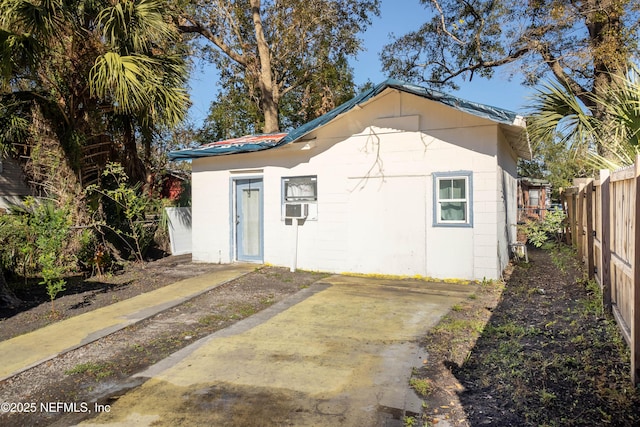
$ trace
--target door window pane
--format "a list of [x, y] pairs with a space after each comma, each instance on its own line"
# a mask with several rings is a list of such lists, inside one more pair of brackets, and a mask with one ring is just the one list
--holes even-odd
[[529, 192], [529, 206], [539, 206], [539, 190], [537, 189], [530, 189]]
[[244, 256], [260, 256], [260, 198], [258, 189], [242, 189], [242, 216], [241, 220], [242, 234], [242, 248]]

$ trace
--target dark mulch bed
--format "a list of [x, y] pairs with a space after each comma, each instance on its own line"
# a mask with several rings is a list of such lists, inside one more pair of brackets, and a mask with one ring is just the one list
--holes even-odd
[[640, 426], [640, 389], [634, 389], [630, 380], [629, 352], [612, 318], [601, 311], [599, 290], [594, 283], [584, 280], [583, 272], [569, 248], [561, 247], [552, 251], [529, 248], [530, 263], [516, 266], [504, 286], [486, 285], [475, 297], [451, 312], [439, 327], [425, 339], [425, 346], [430, 350], [430, 363], [417, 376], [432, 381], [433, 393], [426, 398], [425, 421], [433, 423], [445, 419], [453, 425], [464, 426]]

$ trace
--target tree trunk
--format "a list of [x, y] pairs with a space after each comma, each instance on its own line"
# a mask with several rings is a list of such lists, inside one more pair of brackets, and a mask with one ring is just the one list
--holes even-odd
[[132, 183], [140, 183], [144, 184], [146, 181], [146, 169], [144, 164], [138, 154], [135, 133], [130, 119], [125, 117], [124, 120], [124, 162], [125, 170]]
[[4, 276], [4, 271], [0, 268], [0, 307], [5, 307], [14, 308], [22, 305], [24, 303], [19, 299], [15, 295], [8, 286]]
[[268, 133], [279, 132], [279, 127], [278, 107], [275, 95], [276, 86], [273, 83], [271, 67], [270, 49], [265, 38], [260, 12], [261, 0], [251, 0], [252, 15], [258, 50], [259, 60], [259, 84], [261, 95], [262, 106], [264, 117], [264, 125], [263, 132]]
[[[593, 82], [592, 93], [596, 98], [606, 100], [616, 77], [623, 76], [626, 71], [626, 67], [629, 62], [629, 54], [624, 44], [624, 40], [622, 19], [623, 9], [618, 1], [601, 2], [592, 0], [586, 2], [587, 10], [585, 17], [590, 39], [590, 49], [593, 55], [594, 78]], [[599, 102], [589, 107], [595, 118], [604, 123], [611, 120], [607, 115], [605, 106]], [[607, 158], [616, 158], [606, 148], [606, 144], [599, 144], [598, 148], [599, 154]], [[605, 136], [608, 131], [604, 130]]]

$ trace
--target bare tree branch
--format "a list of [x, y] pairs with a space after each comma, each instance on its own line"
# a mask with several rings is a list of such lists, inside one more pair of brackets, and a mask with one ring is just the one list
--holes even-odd
[[431, 0], [434, 6], [438, 11], [440, 15], [440, 19], [442, 31], [446, 34], [453, 40], [457, 43], [461, 45], [465, 45], [466, 43], [461, 40], [449, 31], [448, 31], [445, 20], [445, 16], [443, 11], [438, 1], [439, 0]]
[[243, 67], [248, 67], [248, 58], [244, 55], [240, 54], [234, 50], [219, 37], [215, 35], [212, 31], [201, 23], [189, 17], [183, 15], [179, 19], [177, 26], [182, 33], [191, 34], [198, 34], [210, 41], [227, 55], [231, 59]]

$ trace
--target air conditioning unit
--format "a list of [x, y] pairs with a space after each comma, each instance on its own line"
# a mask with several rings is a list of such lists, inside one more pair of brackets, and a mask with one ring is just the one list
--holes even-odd
[[307, 218], [308, 214], [308, 203], [285, 203], [285, 219], [303, 219]]

